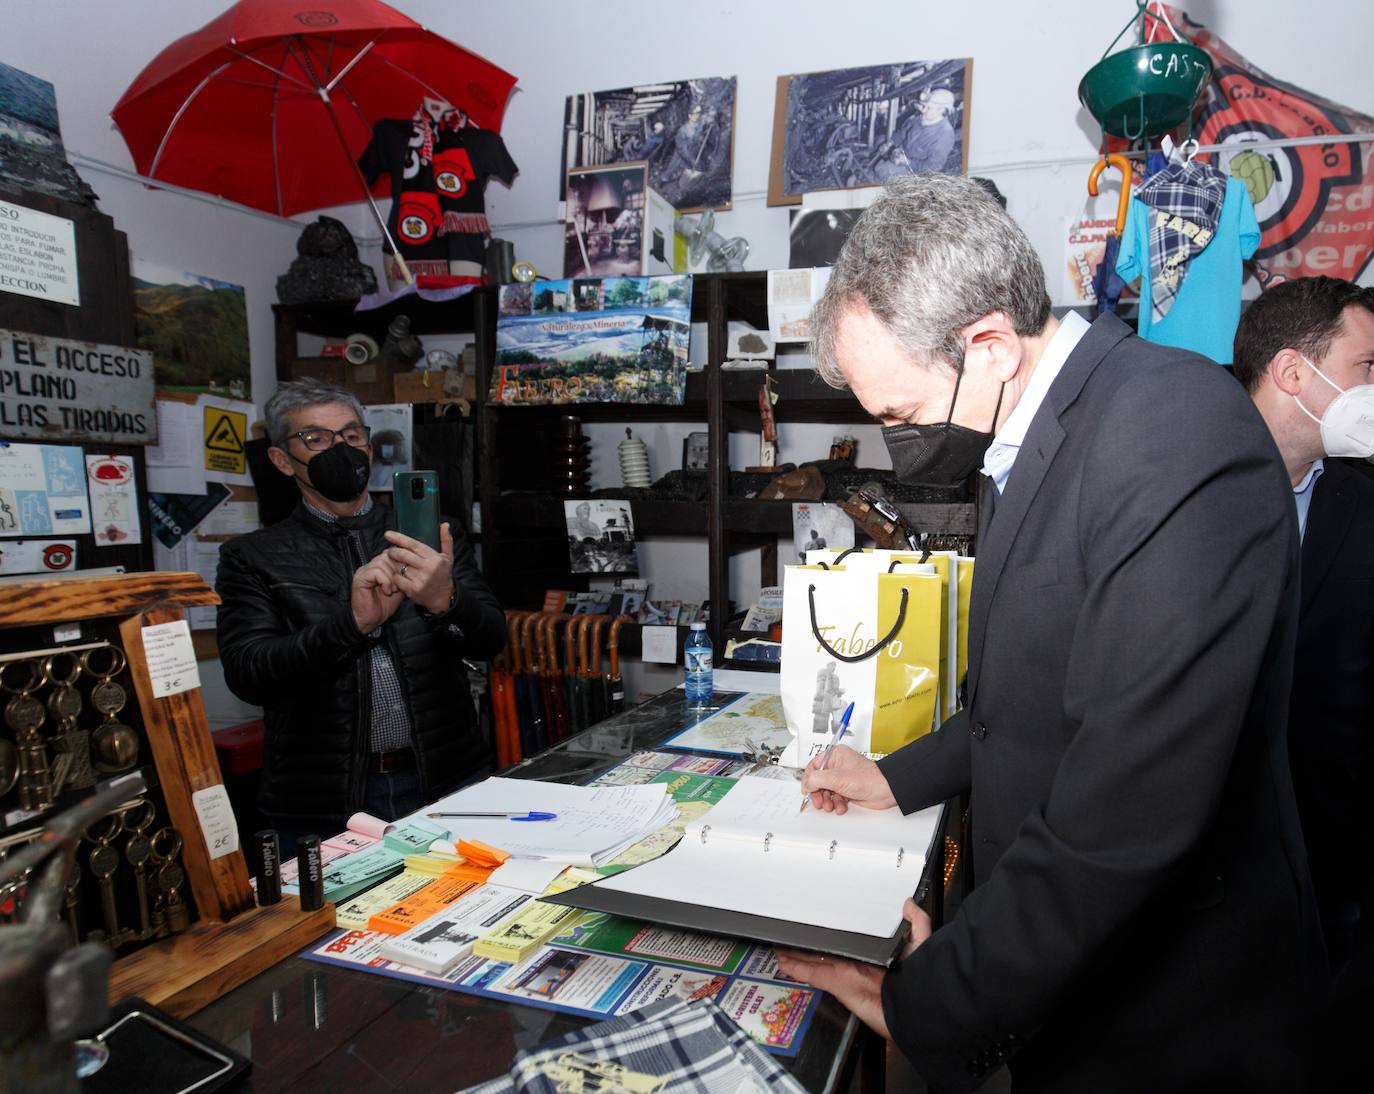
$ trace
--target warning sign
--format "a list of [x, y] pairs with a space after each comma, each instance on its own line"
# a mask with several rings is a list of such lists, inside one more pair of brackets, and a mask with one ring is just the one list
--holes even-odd
[[247, 430], [247, 414], [211, 406], [204, 406], [204, 444], [205, 466], [207, 470], [243, 474], [246, 469], [244, 438]]

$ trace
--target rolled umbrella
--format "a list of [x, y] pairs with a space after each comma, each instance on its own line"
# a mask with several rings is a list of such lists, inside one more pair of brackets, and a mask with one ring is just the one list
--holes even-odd
[[619, 639], [621, 628], [624, 624], [634, 622], [630, 617], [623, 615], [616, 617], [611, 624], [608, 643], [609, 665], [609, 674], [606, 680], [607, 707], [610, 714], [620, 713], [625, 707], [624, 683], [621, 676], [619, 662]]
[[537, 628], [542, 612], [526, 612], [521, 626], [524, 661], [523, 668], [525, 673], [530, 696], [531, 728], [531, 754], [541, 751], [548, 747], [548, 725], [546, 708], [547, 698], [544, 692], [540, 666], [541, 660], [537, 640]]
[[564, 627], [564, 658], [563, 683], [567, 704], [570, 735], [580, 732], [586, 725], [581, 707], [580, 682], [577, 666], [577, 635], [581, 617], [569, 616]]
[[516, 78], [481, 57], [433, 33], [379, 0], [331, 0], [310, 11], [276, 0], [241, 0], [204, 27], [171, 43], [144, 68], [110, 112], [141, 174], [150, 179], [213, 194], [282, 216], [366, 199], [399, 260], [391, 233], [372, 196], [387, 194], [388, 180], [370, 190], [356, 163], [379, 119], [411, 117], [424, 97], [442, 100], [464, 111], [474, 125], [498, 132]]
[[579, 627], [579, 672], [580, 702], [584, 727], [590, 727], [596, 720], [592, 703], [592, 689], [590, 661], [590, 638], [594, 617], [590, 615], [583, 615]]
[[511, 648], [507, 645], [492, 663], [492, 704], [497, 738], [496, 742], [498, 763], [502, 768], [510, 766], [521, 758], [518, 731], [518, 714], [516, 710], [513, 689], [513, 678], [510, 671]]
[[563, 613], [546, 613], [543, 623], [544, 659], [546, 686], [553, 715], [550, 736], [553, 742], [565, 740], [569, 734], [568, 714], [560, 667], [558, 663], [556, 633], [558, 624], [568, 618]]
[[525, 666], [525, 652], [522, 640], [522, 627], [524, 619], [529, 613], [512, 609], [507, 614], [513, 689], [515, 701], [517, 733], [521, 757], [532, 755], [535, 750], [532, 733], [533, 717], [528, 675]]
[[602, 668], [602, 636], [608, 617], [604, 615], [593, 615], [591, 626], [591, 653], [588, 664], [587, 681], [590, 695], [591, 717], [593, 724], [598, 723], [607, 717], [609, 713], [605, 689], [601, 682]]

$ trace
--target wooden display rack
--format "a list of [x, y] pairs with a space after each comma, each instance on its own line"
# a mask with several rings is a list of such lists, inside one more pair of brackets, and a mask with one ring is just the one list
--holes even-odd
[[333, 905], [303, 913], [296, 898], [285, 895], [279, 904], [258, 908], [241, 848], [212, 860], [192, 799], [193, 793], [223, 782], [199, 688], [156, 699], [144, 654], [142, 627], [184, 619], [184, 608], [219, 604], [219, 596], [195, 573], [140, 573], [26, 580], [0, 585], [0, 630], [97, 620], [117, 625], [169, 818], [183, 836], [182, 859], [199, 917], [187, 931], [150, 944], [114, 964], [110, 981], [111, 1002], [134, 994], [176, 1016], [185, 1017], [329, 931], [335, 924]]

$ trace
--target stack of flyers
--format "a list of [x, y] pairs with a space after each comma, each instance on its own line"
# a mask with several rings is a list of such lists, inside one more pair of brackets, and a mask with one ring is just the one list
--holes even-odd
[[581, 909], [533, 901], [520, 913], [477, 942], [473, 949], [475, 955], [513, 965], [523, 960], [549, 938], [565, 927], [569, 921], [581, 916]]
[[502, 886], [486, 885], [466, 895], [414, 927], [382, 944], [378, 954], [387, 959], [442, 976], [446, 974], [472, 953], [474, 943], [516, 913], [532, 899], [529, 894]]

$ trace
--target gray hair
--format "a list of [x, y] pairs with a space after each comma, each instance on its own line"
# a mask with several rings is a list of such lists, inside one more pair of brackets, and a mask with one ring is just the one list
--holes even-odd
[[961, 372], [963, 365], [962, 329], [993, 312], [1005, 313], [1019, 336], [1039, 335], [1052, 314], [1042, 264], [1025, 233], [979, 184], [966, 178], [926, 172], [892, 179], [876, 202], [861, 215], [843, 246], [826, 289], [812, 313], [813, 347], [818, 374], [833, 387], [847, 386], [836, 357], [836, 330], [842, 316], [857, 304], [867, 306], [918, 365], [938, 360]]
[[281, 383], [266, 405], [264, 412], [268, 436], [272, 445], [283, 448], [290, 431], [289, 415], [310, 407], [328, 404], [340, 404], [348, 406], [354, 413], [360, 425], [365, 422], [364, 410], [356, 395], [347, 389], [314, 379]]

